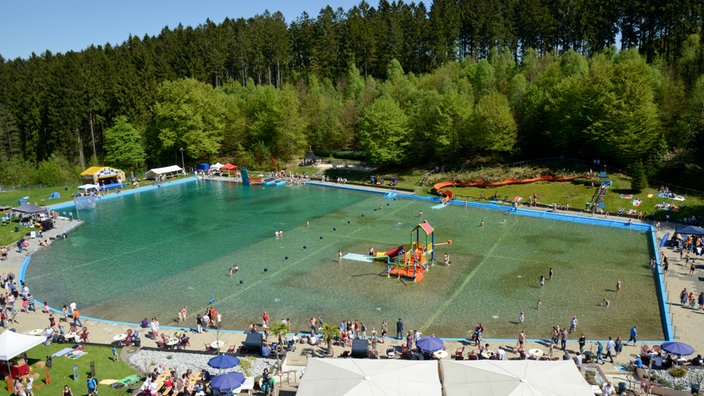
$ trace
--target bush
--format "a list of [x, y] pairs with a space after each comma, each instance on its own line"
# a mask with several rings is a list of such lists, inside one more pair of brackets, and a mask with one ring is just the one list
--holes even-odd
[[678, 378], [682, 378], [686, 375], [687, 371], [687, 369], [681, 366], [674, 366], [668, 370], [669, 374], [673, 377]]

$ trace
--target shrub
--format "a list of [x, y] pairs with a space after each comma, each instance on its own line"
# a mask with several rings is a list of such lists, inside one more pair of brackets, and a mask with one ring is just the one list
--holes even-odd
[[685, 376], [687, 372], [687, 369], [681, 366], [674, 366], [668, 370], [669, 374], [673, 377], [677, 378], [681, 378]]

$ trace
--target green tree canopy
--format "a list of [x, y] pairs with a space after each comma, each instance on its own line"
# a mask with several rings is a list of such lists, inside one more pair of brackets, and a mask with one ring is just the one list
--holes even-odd
[[115, 118], [113, 127], [107, 129], [104, 133], [104, 148], [106, 152], [105, 159], [105, 163], [119, 168], [135, 170], [143, 166], [146, 160], [146, 156], [139, 131], [130, 124], [126, 116], [119, 116]]
[[359, 128], [359, 137], [361, 145], [368, 154], [371, 161], [384, 165], [400, 165], [404, 160], [405, 149], [409, 144], [409, 137], [408, 118], [397, 102], [388, 96], [382, 96], [366, 107], [361, 117]]
[[183, 148], [188, 156], [195, 159], [207, 158], [218, 154], [225, 124], [225, 102], [223, 94], [214, 90], [212, 86], [193, 79], [183, 79], [163, 82], [159, 87], [154, 112], [155, 122], [164, 151], [173, 151]]
[[473, 128], [474, 132], [471, 137], [471, 145], [477, 152], [498, 155], [507, 154], [514, 150], [517, 140], [517, 125], [509, 106], [508, 100], [506, 96], [498, 92], [494, 92], [481, 97], [476, 106], [474, 117], [474, 124]]

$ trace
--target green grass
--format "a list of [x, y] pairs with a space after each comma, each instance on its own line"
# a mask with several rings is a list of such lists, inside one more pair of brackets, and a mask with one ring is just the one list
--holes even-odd
[[[517, 196], [522, 197], [525, 204], [534, 193], [537, 197], [539, 202], [546, 205], [559, 204], [568, 204], [571, 209], [584, 210], [586, 202], [591, 202], [597, 187], [591, 187], [591, 183], [582, 183], [576, 182], [539, 182], [528, 184], [509, 185], [495, 188], [479, 188], [475, 187], [461, 188], [449, 187], [457, 199], [474, 201], [494, 197], [505, 200], [512, 200]], [[677, 201], [658, 197], [658, 191], [654, 188], [648, 188], [630, 198], [621, 198], [620, 194], [630, 194], [630, 180], [622, 175], [610, 175], [613, 185], [609, 188], [604, 200], [605, 210], [611, 214], [616, 214], [620, 208], [624, 208], [624, 212], [633, 209], [646, 215], [654, 213], [656, 219], [663, 220], [668, 214], [672, 220], [681, 220], [694, 214], [700, 216], [704, 214], [704, 199], [700, 196], [687, 196], [686, 201]], [[681, 208], [676, 211], [666, 211], [657, 209], [655, 205], [665, 202], [677, 205]], [[635, 207], [632, 203], [635, 198], [642, 201], [640, 205]], [[598, 187], [599, 181], [594, 184]], [[652, 197], [648, 198], [651, 193]]]
[[[31, 371], [39, 373], [39, 378], [34, 381], [34, 394], [39, 395], [60, 395], [64, 385], [69, 385], [72, 389], [75, 396], [87, 394], [86, 379], [91, 370], [90, 365], [94, 361], [96, 378], [100, 381], [104, 379], [114, 379], [118, 380], [135, 373], [134, 369], [126, 363], [120, 360], [116, 362], [112, 360], [111, 346], [84, 345], [86, 354], [77, 359], [70, 359], [64, 356], [52, 358], [52, 369], [50, 369], [51, 384], [45, 384], [45, 368], [36, 368], [38, 361], [45, 361], [46, 357], [66, 347], [70, 348], [71, 344], [53, 344], [49, 346], [40, 345], [27, 351], [27, 356]], [[116, 389], [106, 385], [98, 385], [100, 395], [126, 395], [126, 389]], [[78, 373], [77, 381], [73, 377], [73, 364], [77, 365]], [[10, 394], [5, 386], [0, 391], [0, 396]]]

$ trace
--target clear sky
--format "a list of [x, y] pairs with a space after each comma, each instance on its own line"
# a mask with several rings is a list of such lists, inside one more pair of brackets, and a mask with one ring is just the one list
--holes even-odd
[[[235, 19], [242, 17], [247, 18], [268, 11], [282, 11], [287, 23], [293, 21], [305, 11], [313, 18], [317, 17], [320, 9], [328, 5], [336, 9], [340, 7], [347, 11], [362, 0], [130, 0], [0, 0], [0, 53], [6, 60], [29, 57], [33, 52], [39, 55], [46, 50], [53, 52], [81, 51], [91, 45], [120, 44], [131, 34], [135, 36], [156, 35], [166, 26], [172, 28], [180, 24], [194, 27], [205, 22], [207, 18], [216, 23], [220, 23], [227, 17]], [[374, 7], [375, 2], [368, 2]]]

